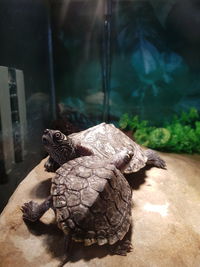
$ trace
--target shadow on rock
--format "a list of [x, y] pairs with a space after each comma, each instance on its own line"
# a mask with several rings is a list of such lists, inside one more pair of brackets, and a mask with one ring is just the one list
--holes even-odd
[[49, 178], [37, 184], [31, 192], [31, 196], [34, 197], [40, 198], [43, 199], [47, 198], [50, 195], [51, 183], [52, 178]]
[[141, 185], [145, 183], [145, 179], [147, 178], [146, 171], [150, 170], [153, 166], [148, 165], [148, 166], [145, 167], [138, 171], [138, 172], [125, 175], [126, 178], [130, 185], [132, 189], [137, 190], [139, 189]]
[[73, 242], [73, 249], [72, 254], [69, 260], [72, 262], [76, 262], [82, 259], [83, 259], [86, 261], [90, 261], [91, 259], [98, 258], [102, 258], [108, 255], [115, 255], [114, 251], [119, 245], [121, 246], [124, 242], [124, 240], [129, 240], [131, 241], [132, 232], [132, 228], [131, 226], [128, 232], [125, 236], [123, 240], [118, 242], [111, 246], [107, 244], [108, 245], [99, 246], [96, 244], [87, 247], [80, 243]]
[[53, 254], [54, 257], [59, 258], [63, 258], [64, 252], [64, 242], [63, 233], [56, 225], [56, 223], [44, 224], [43, 222], [39, 221], [35, 222], [31, 222], [24, 220], [25, 223], [27, 227], [31, 234], [32, 234], [39, 237], [39, 236], [43, 236], [43, 242], [45, 243], [44, 245], [48, 248], [49, 252]]
[[[34, 222], [30, 222], [25, 220], [24, 222], [31, 233], [36, 236], [43, 236], [44, 246], [48, 248], [49, 252], [51, 253], [54, 258], [58, 258], [60, 262], [59, 267], [64, 266], [68, 262], [77, 262], [83, 259], [86, 261], [96, 258], [102, 258], [108, 255], [113, 255], [113, 248], [118, 245], [123, 243], [123, 240], [118, 242], [112, 246], [107, 245], [99, 246], [96, 244], [87, 247], [82, 244], [84, 243], [79, 243], [72, 241], [69, 258], [67, 255], [67, 251], [65, 247], [65, 240], [63, 232], [57, 227], [56, 223], [46, 224], [40, 221]], [[124, 238], [131, 240], [132, 230], [132, 226]], [[67, 256], [67, 261], [65, 260]]]

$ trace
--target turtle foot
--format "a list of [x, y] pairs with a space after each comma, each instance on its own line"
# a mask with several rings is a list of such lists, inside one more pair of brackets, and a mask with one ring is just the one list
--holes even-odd
[[49, 196], [45, 201], [40, 204], [37, 203], [33, 201], [27, 202], [29, 203], [24, 203], [24, 204], [21, 208], [21, 210], [23, 214], [23, 218], [24, 220], [28, 220], [34, 222], [40, 219], [41, 216], [50, 208], [52, 208], [52, 196]]
[[38, 220], [41, 216], [41, 214], [39, 212], [39, 206], [41, 206], [36, 203], [36, 202], [31, 201], [27, 203], [23, 203], [25, 204], [21, 207], [21, 210], [23, 214], [23, 219], [26, 220], [34, 222]]
[[112, 253], [117, 255], [126, 256], [127, 254], [127, 253], [131, 252], [133, 248], [132, 244], [130, 240], [126, 240], [122, 242], [119, 243], [121, 244], [116, 244], [111, 250]]
[[158, 168], [166, 169], [166, 165], [165, 161], [161, 158], [160, 157], [156, 152], [150, 149], [149, 149], [145, 151], [145, 155], [147, 156], [148, 160], [147, 159], [147, 164], [150, 165], [154, 166]]

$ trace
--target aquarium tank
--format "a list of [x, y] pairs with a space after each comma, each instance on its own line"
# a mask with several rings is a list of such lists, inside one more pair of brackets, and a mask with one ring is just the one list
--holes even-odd
[[1, 207], [2, 209], [10, 195], [19, 183], [26, 175], [40, 160], [46, 156], [41, 143], [41, 135], [45, 128], [59, 129], [67, 134], [85, 129], [102, 122], [113, 123], [131, 136], [135, 141], [144, 146], [165, 152], [182, 153], [200, 153], [200, 34], [199, 7], [197, 1], [160, 0], [11, 0], [0, 0], [0, 34], [1, 38], [0, 47], [0, 185]]

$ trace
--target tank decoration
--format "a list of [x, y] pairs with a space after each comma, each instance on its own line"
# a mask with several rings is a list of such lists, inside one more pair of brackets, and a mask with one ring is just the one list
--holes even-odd
[[120, 128], [124, 130], [128, 130], [132, 131], [135, 139], [139, 144], [155, 149], [162, 151], [170, 152], [185, 153], [200, 153], [200, 120], [199, 113], [196, 108], [192, 108], [187, 112], [183, 111], [180, 115], [176, 115], [169, 121], [164, 122], [160, 127], [150, 125], [149, 121], [140, 120], [138, 116], [132, 116], [128, 114], [124, 114], [121, 118], [119, 122]]

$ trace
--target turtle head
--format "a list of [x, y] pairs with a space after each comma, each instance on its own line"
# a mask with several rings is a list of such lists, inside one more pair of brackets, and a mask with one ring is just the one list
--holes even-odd
[[123, 150], [114, 155], [113, 160], [112, 158], [112, 162], [116, 167], [116, 168], [123, 172], [123, 171], [127, 166], [131, 160], [133, 156], [133, 151], [128, 150], [124, 149], [126, 150]]
[[54, 130], [46, 129], [43, 134], [42, 137], [42, 142], [44, 146], [46, 151], [49, 153], [50, 157], [60, 165], [61, 165], [69, 160], [73, 158], [74, 151], [73, 146], [71, 139], [58, 130]]

